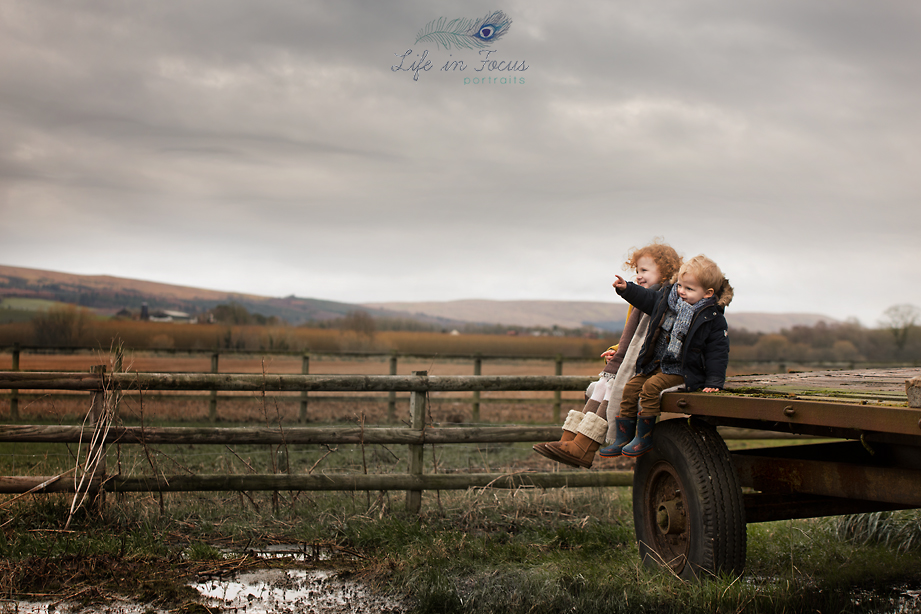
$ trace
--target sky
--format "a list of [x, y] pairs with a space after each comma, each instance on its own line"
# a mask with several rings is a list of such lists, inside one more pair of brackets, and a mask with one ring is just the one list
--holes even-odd
[[[806, 2], [795, 0], [625, 2], [522, 0], [452, 2], [422, 1], [63, 0], [54, 2], [5, 0], [0, 9], [0, 264], [92, 275], [103, 274], [266, 296], [299, 296], [348, 302], [537, 299], [620, 302], [611, 286], [630, 250], [661, 237], [687, 258], [703, 252], [719, 264], [735, 289], [734, 311], [818, 313], [875, 327], [887, 307], [908, 303], [921, 306], [917, 275], [921, 254], [921, 4], [901, 1]], [[416, 38], [433, 20], [482, 19], [498, 9], [511, 21], [500, 36], [476, 50]]]

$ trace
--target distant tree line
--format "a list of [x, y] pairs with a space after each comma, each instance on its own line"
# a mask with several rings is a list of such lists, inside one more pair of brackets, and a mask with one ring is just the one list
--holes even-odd
[[[921, 310], [911, 305], [896, 305], [886, 311], [878, 329], [865, 328], [856, 320], [839, 323], [820, 322], [812, 326], [794, 326], [776, 333], [751, 332], [744, 329], [730, 330], [732, 360], [817, 362], [862, 362], [921, 361], [921, 336], [918, 325], [921, 321]], [[378, 331], [451, 332], [439, 324], [423, 322], [407, 318], [376, 318], [362, 310], [354, 310], [337, 319], [306, 323], [304, 327], [333, 328], [354, 333], [372, 339]], [[469, 323], [459, 327], [456, 331], [463, 334], [532, 335], [567, 337], [599, 337], [601, 333], [592, 327], [572, 328], [473, 324]], [[212, 312], [216, 321], [228, 324], [284, 324], [277, 319], [249, 313], [241, 305], [233, 304], [217, 306]]]
[[878, 328], [872, 329], [863, 327], [856, 321], [847, 321], [841, 324], [820, 322], [811, 327], [797, 326], [782, 330], [778, 333], [755, 333], [742, 329], [730, 329], [731, 358], [737, 360], [791, 361], [802, 362], [921, 362], [921, 335], [918, 324], [921, 320], [921, 310], [911, 305], [896, 305], [886, 310]]
[[231, 302], [226, 304], [220, 304], [210, 310], [206, 316], [207, 320], [223, 324], [234, 325], [246, 325], [277, 326], [286, 324], [283, 320], [275, 316], [266, 316], [262, 314], [248, 311], [244, 306], [236, 302]]
[[[921, 362], [921, 310], [911, 305], [896, 305], [886, 311], [877, 328], [864, 328], [857, 320], [840, 323], [819, 322], [813, 326], [795, 326], [776, 333], [763, 333], [737, 329], [730, 329], [731, 360], [748, 360], [809, 363], [832, 362]], [[31, 322], [32, 342], [43, 345], [64, 346], [84, 343], [97, 320], [89, 311], [72, 305], [63, 305], [37, 314]], [[250, 312], [239, 303], [217, 305], [210, 313], [214, 322], [224, 325], [226, 339], [220, 339], [218, 345], [222, 347], [241, 347], [241, 342], [232, 326], [265, 326], [269, 333], [268, 348], [283, 349], [291, 347], [284, 331], [288, 324], [278, 318]], [[445, 333], [451, 332], [439, 326], [409, 319], [375, 318], [363, 310], [354, 310], [337, 319], [302, 326], [309, 328], [335, 328], [372, 341], [378, 331], [401, 331]], [[466, 334], [533, 335], [564, 337], [589, 336], [585, 329], [533, 328], [492, 325], [464, 325], [458, 332]], [[23, 338], [19, 342], [29, 343], [29, 339]]]
[[396, 331], [446, 333], [456, 332], [464, 334], [528, 335], [541, 336], [580, 337], [598, 338], [615, 335], [607, 331], [600, 331], [596, 327], [590, 326], [571, 328], [556, 326], [545, 327], [495, 324], [457, 323], [448, 328], [444, 323], [427, 322], [410, 318], [390, 317], [374, 317], [362, 310], [353, 310], [339, 318], [329, 320], [308, 322], [300, 326], [312, 328], [332, 328], [353, 331], [360, 334], [373, 337], [375, 332], [384, 331]]

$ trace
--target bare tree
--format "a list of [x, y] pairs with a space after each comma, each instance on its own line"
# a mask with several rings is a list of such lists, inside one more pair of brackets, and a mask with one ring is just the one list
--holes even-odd
[[46, 311], [37, 314], [31, 321], [35, 335], [36, 342], [41, 345], [64, 346], [76, 345], [85, 342], [91, 326], [92, 317], [89, 311], [72, 305], [54, 305]]
[[361, 310], [351, 311], [339, 321], [339, 325], [342, 330], [350, 330], [373, 339], [376, 329], [375, 321], [372, 316], [366, 312]]
[[889, 330], [893, 334], [896, 346], [900, 351], [904, 349], [909, 332], [921, 318], [921, 309], [911, 304], [898, 304], [890, 307], [884, 312], [880, 323]]

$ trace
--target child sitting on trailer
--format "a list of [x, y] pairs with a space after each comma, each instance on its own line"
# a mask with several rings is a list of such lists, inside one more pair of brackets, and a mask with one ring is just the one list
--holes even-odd
[[[532, 449], [548, 458], [572, 466], [588, 468], [592, 465], [595, 453], [604, 442], [615, 440], [613, 419], [619, 407], [622, 388], [635, 371], [635, 362], [649, 322], [648, 316], [635, 309], [630, 311], [616, 351], [609, 350], [602, 354], [608, 361], [599, 379], [590, 387], [591, 393], [582, 411], [571, 410], [564, 423], [560, 441], [536, 444]], [[681, 266], [681, 258], [671, 246], [655, 240], [652, 244], [633, 250], [623, 267], [636, 270], [636, 283], [643, 288], [658, 289], [661, 282], [670, 282]]]
[[682, 385], [689, 391], [715, 392], [724, 387], [729, 350], [728, 328], [723, 311], [733, 298], [733, 289], [715, 262], [702, 254], [684, 263], [679, 270], [677, 282], [653, 291], [618, 277], [614, 287], [620, 295], [638, 309], [650, 315], [650, 325], [636, 364], [636, 375], [624, 386], [618, 419], [632, 424], [625, 424], [625, 433], [635, 428], [635, 436], [631, 439], [620, 439], [621, 453], [628, 457], [637, 457], [652, 449], [652, 435], [655, 422], [660, 413], [660, 395], [664, 390]]

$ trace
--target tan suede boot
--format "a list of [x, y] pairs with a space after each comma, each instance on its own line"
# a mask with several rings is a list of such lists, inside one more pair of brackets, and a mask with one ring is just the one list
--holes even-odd
[[[560, 442], [572, 441], [576, 435], [576, 431], [579, 425], [585, 416], [585, 414], [577, 410], [570, 410], [562, 427], [563, 431]], [[542, 455], [553, 460], [558, 460], [546, 451], [546, 447], [550, 443], [541, 443], [533, 445], [532, 449]]]
[[592, 466], [595, 453], [604, 441], [607, 431], [607, 421], [596, 414], [588, 414], [579, 425], [575, 438], [571, 441], [546, 444], [546, 451], [560, 462], [573, 466], [588, 468]]

